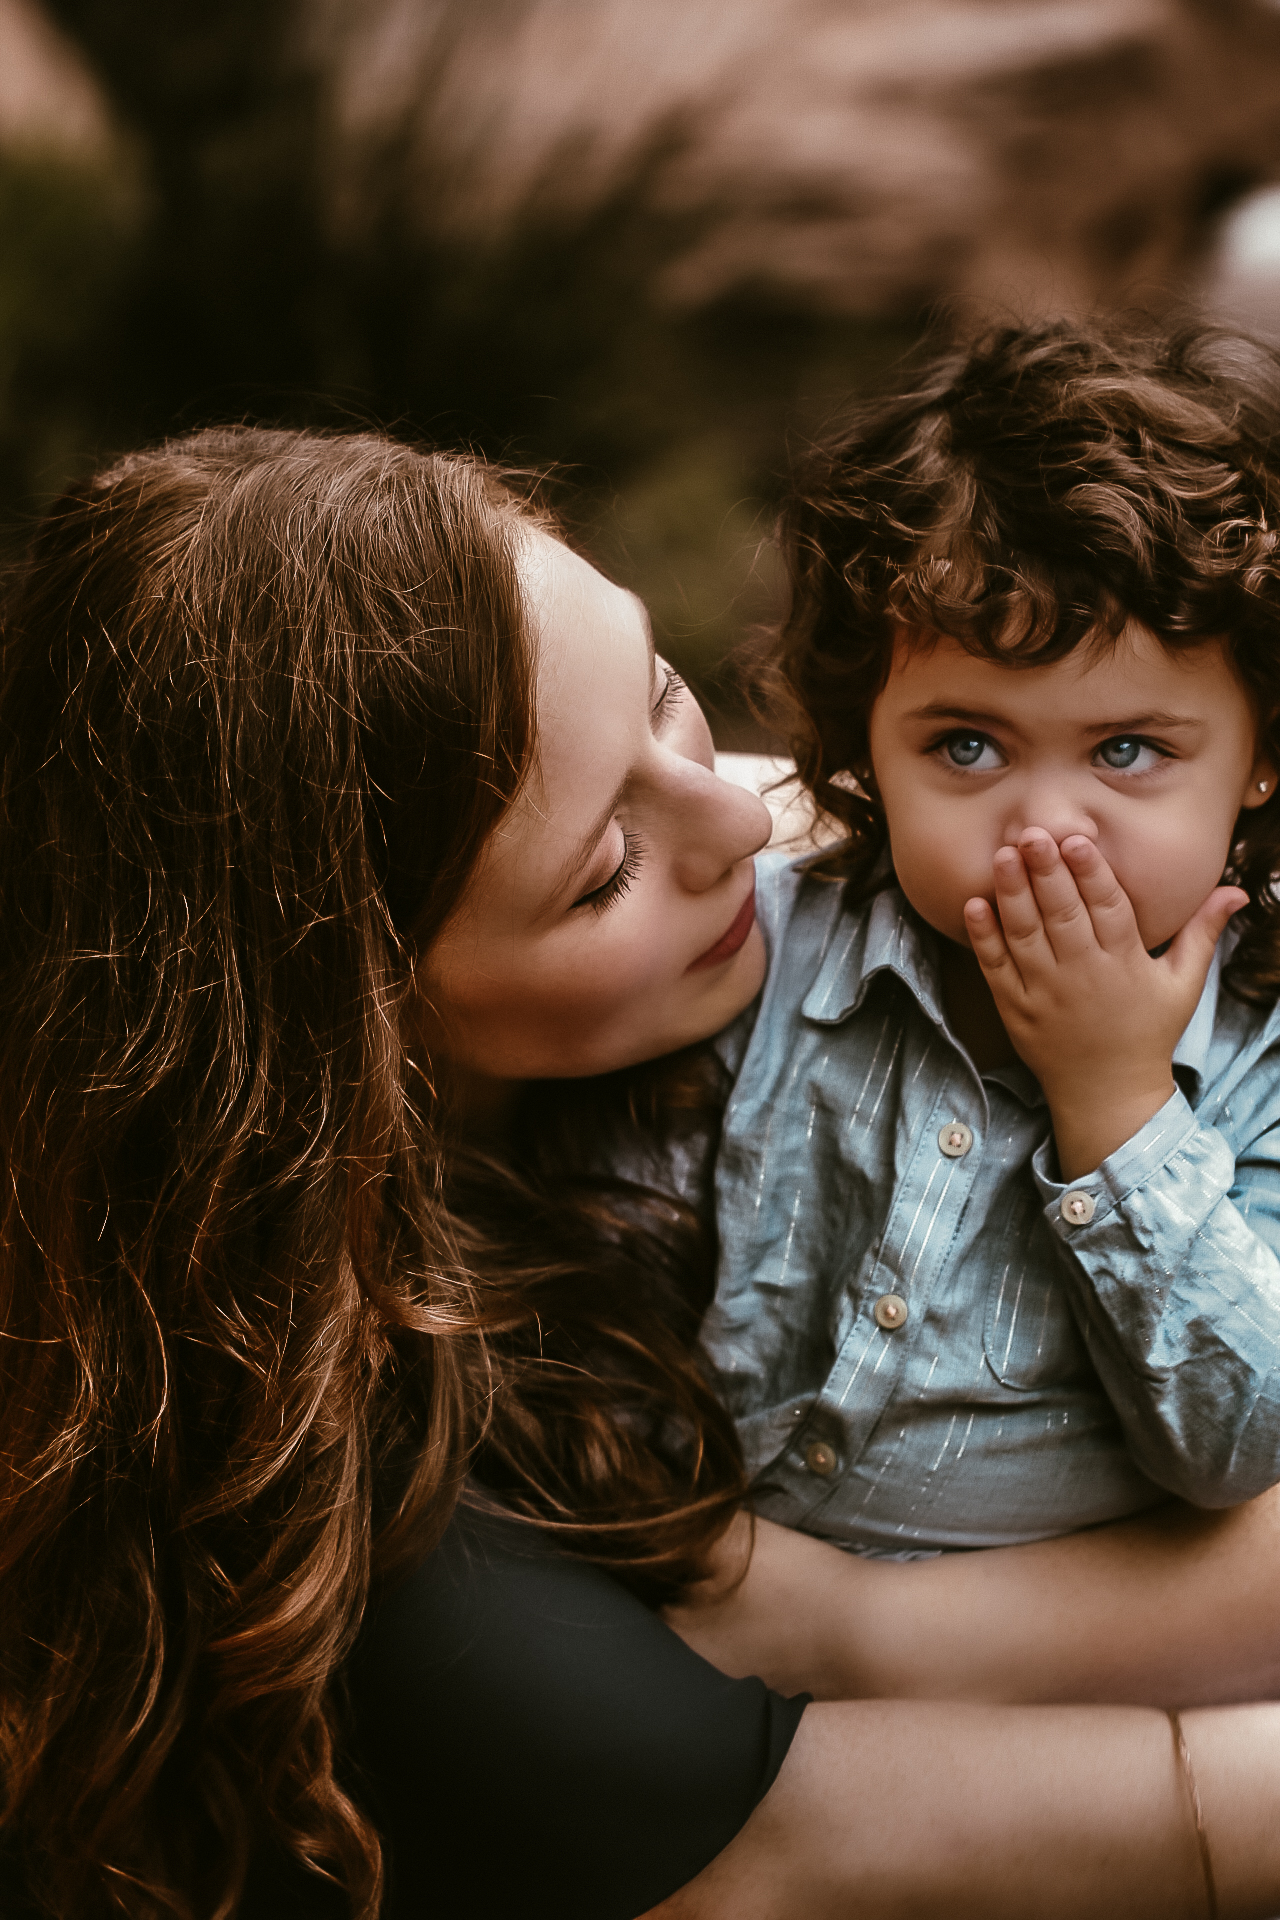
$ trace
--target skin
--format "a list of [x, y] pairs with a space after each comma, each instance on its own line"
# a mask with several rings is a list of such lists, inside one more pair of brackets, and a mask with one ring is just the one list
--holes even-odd
[[947, 1556], [914, 1565], [870, 1562], [790, 1528], [741, 1515], [718, 1545], [706, 1575], [665, 1617], [694, 1649], [734, 1677], [757, 1675], [785, 1696], [808, 1690], [820, 1699], [907, 1698], [999, 1703], [1116, 1702], [1178, 1708], [1280, 1697], [1280, 1642], [1275, 1623], [1275, 1580], [1280, 1551], [1280, 1499], [1274, 1491], [1233, 1510], [1206, 1515], [1174, 1502], [1134, 1520], [1026, 1546]]
[[[693, 1881], [651, 1912], [650, 1920], [892, 1920], [1201, 1920], [1209, 1910], [1185, 1789], [1165, 1717], [1130, 1709], [993, 1708], [861, 1702], [809, 1707], [777, 1780], [735, 1840]], [[1280, 1899], [1280, 1827], [1272, 1811], [1280, 1770], [1280, 1708], [1248, 1707], [1186, 1716], [1183, 1725], [1210, 1839], [1221, 1920], [1266, 1920]]]
[[1268, 802], [1277, 771], [1257, 746], [1257, 715], [1216, 641], [1174, 655], [1132, 621], [1113, 647], [1083, 648], [1049, 666], [1015, 670], [969, 655], [951, 638], [897, 643], [889, 677], [871, 712], [870, 743], [874, 777], [888, 817], [895, 872], [911, 905], [941, 934], [944, 1002], [952, 1026], [980, 1069], [1018, 1055], [1038, 1077], [1049, 1103], [1063, 1178], [1077, 1179], [1134, 1135], [1174, 1093], [1171, 1055], [1196, 1005], [1219, 936], [1246, 895], [1219, 885], [1240, 812]]
[[756, 795], [716, 778], [712, 738], [701, 710], [666, 664], [656, 659], [644, 606], [558, 542], [537, 534], [528, 543], [521, 571], [537, 637], [536, 765], [487, 845], [463, 901], [421, 969], [419, 1018], [435, 1060], [443, 1058], [473, 1111], [495, 1111], [522, 1080], [598, 1074], [673, 1050], [720, 1029], [754, 998], [766, 968], [762, 935], [754, 922], [736, 951], [722, 959], [707, 958], [755, 897], [752, 855], [770, 838], [771, 816]]

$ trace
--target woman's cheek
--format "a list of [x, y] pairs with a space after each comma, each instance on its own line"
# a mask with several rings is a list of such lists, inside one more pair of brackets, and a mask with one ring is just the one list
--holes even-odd
[[539, 997], [547, 1014], [564, 1024], [590, 1028], [631, 1004], [639, 990], [654, 978], [652, 959], [640, 938], [620, 937], [590, 943], [586, 950], [561, 957], [553, 976], [544, 979]]

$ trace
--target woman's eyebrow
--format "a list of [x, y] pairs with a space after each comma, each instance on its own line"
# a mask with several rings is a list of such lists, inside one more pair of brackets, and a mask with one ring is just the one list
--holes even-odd
[[647, 643], [650, 667], [650, 685], [656, 676], [656, 649], [651, 618], [647, 606], [638, 594], [628, 589], [628, 594], [635, 604], [639, 612]]
[[[631, 778], [630, 769], [609, 800], [566, 858], [554, 884], [553, 897], [558, 897], [588, 860], [621, 802]], [[656, 673], [656, 649], [649, 612], [642, 599], [630, 590], [626, 590], [640, 613], [648, 649], [651, 685]]]
[[552, 893], [558, 896], [585, 864], [608, 826], [623, 798], [630, 780], [630, 771], [570, 852], [558, 873]]

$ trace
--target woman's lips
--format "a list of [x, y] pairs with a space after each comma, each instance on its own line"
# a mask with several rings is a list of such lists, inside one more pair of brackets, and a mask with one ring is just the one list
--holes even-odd
[[731, 958], [742, 946], [748, 937], [755, 918], [755, 890], [753, 881], [752, 889], [727, 930], [713, 946], [691, 963], [687, 971], [693, 971], [719, 964]]

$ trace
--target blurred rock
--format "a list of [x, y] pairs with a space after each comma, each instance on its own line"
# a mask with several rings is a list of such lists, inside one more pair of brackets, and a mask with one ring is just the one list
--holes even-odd
[[665, 301], [692, 310], [749, 287], [830, 312], [905, 315], [942, 296], [1022, 311], [1164, 301], [1201, 271], [1222, 211], [1259, 183], [1280, 178], [1280, 12], [1259, 0], [681, 0], [312, 0], [311, 39], [332, 72], [330, 177], [336, 221], [348, 232], [376, 217], [388, 192], [405, 199], [423, 237], [488, 234], [496, 246], [531, 213], [572, 227], [632, 182], [671, 224], [672, 246], [654, 276]]
[[59, 32], [33, 0], [0, 0], [0, 148], [50, 151], [72, 160], [95, 163], [110, 156], [115, 139], [111, 116], [102, 90], [77, 48]]
[[1217, 317], [1266, 335], [1280, 338], [1280, 188], [1271, 185], [1249, 194], [1223, 223], [1218, 239], [1207, 261], [1204, 279], [1203, 302]]
[[100, 416], [87, 393], [102, 376], [102, 325], [126, 271], [146, 203], [140, 155], [107, 101], [107, 94], [81, 52], [31, 0], [0, 0], [0, 565], [26, 538], [31, 510], [58, 490], [85, 461], [85, 446]]

